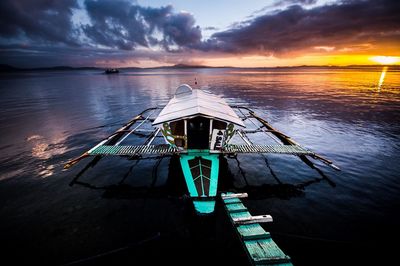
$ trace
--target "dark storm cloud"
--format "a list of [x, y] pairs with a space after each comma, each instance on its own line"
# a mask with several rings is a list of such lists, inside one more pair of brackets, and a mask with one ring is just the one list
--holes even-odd
[[166, 50], [170, 50], [171, 46], [176, 45], [180, 47], [189, 47], [200, 42], [201, 38], [201, 31], [199, 27], [195, 25], [195, 19], [191, 14], [182, 12], [174, 14], [172, 5], [158, 8], [144, 7], [133, 4], [127, 1], [119, 1], [105, 0], [101, 1], [87, 0], [85, 2], [86, 10], [91, 20], [92, 24], [83, 26], [83, 30], [87, 37], [89, 37], [94, 44], [100, 44], [109, 47], [130, 50], [138, 46], [142, 46], [147, 47], [157, 45], [163, 46]]
[[[3, 0], [0, 3], [0, 64], [9, 64], [24, 67], [63, 65], [97, 65], [109, 62], [118, 62], [123, 63], [124, 59], [149, 60], [168, 62], [183, 59], [179, 52], [185, 50], [189, 53], [190, 48], [197, 46], [201, 41], [201, 28], [195, 25], [194, 15], [184, 12], [177, 12], [170, 6], [156, 8], [139, 6], [132, 1], [120, 0], [113, 1], [109, 0], [79, 2], [82, 6], [75, 1], [41, 0], [36, 1], [24, 0], [19, 1]], [[138, 49], [138, 47], [148, 47], [148, 50]], [[150, 50], [155, 47], [159, 47], [162, 49]], [[85, 19], [86, 13], [89, 20]]]
[[[331, 52], [334, 46], [336, 51], [353, 49], [359, 51], [373, 47], [383, 48], [387, 43], [393, 47], [400, 43], [400, 1], [380, 0], [344, 0], [331, 4], [307, 9], [302, 7], [315, 4], [315, 0], [283, 0], [275, 2], [276, 10], [271, 11], [271, 5], [264, 9], [262, 14], [245, 21], [234, 24], [228, 30], [217, 32], [206, 40], [202, 40], [201, 28], [197, 26], [193, 15], [185, 12], [176, 12], [172, 6], [156, 7], [143, 7], [132, 1], [122, 0], [86, 0], [78, 5], [77, 0], [18, 0], [0, 0], [0, 63], [16, 64], [19, 66], [30, 65], [48, 66], [57, 64], [88, 65], [117, 60], [121, 62], [126, 58], [134, 58], [139, 61], [144, 59], [162, 62], [173, 62], [199, 55], [210, 56], [221, 53], [274, 55], [281, 56], [305, 52]], [[204, 27], [204, 31], [218, 29], [211, 27]]]
[[28, 47], [23, 45], [13, 44], [7, 45], [0, 45], [0, 56], [1, 60], [0, 64], [5, 64], [28, 68], [39, 67], [47, 67], [63, 65], [78, 66], [90, 66], [111, 64], [115, 64], [115, 62], [122, 63], [127, 60], [133, 62], [132, 58], [155, 60], [162, 57], [163, 53], [162, 51], [149, 53], [142, 51], [127, 51], [115, 49], [106, 49], [87, 47], [69, 47], [33, 45]]
[[[17, 1], [11, 0], [1, 0], [0, 5], [0, 37], [7, 40], [24, 42], [29, 45], [35, 45], [39, 43], [52, 45], [56, 44], [90, 46], [101, 46], [109, 48], [116, 48], [124, 50], [131, 50], [139, 46], [150, 47], [158, 44], [168, 50], [183, 47], [189, 47], [201, 41], [201, 28], [195, 25], [195, 19], [191, 14], [182, 12], [176, 13], [171, 6], [157, 8], [143, 7], [126, 0], [86, 0], [83, 4], [91, 22], [89, 25], [73, 25], [72, 17], [74, 8], [80, 8], [76, 0], [67, 0], [63, 1], [53, 0], [40, 0], [36, 1], [26, 0]], [[92, 43], [82, 42], [82, 38], [87, 37]]]
[[180, 53], [167, 53], [161, 50], [157, 51], [133, 50], [128, 51], [117, 49], [107, 49], [88, 47], [69, 47], [51, 46], [53, 47], [38, 45], [28, 46], [13, 44], [7, 45], [0, 45], [0, 65], [5, 64], [25, 68], [61, 66], [73, 66], [77, 67], [86, 66], [108, 66], [118, 66], [122, 64], [126, 66], [132, 66], [134, 65], [141, 66], [141, 61], [145, 60], [157, 62], [161, 62], [164, 64], [202, 64], [204, 63], [195, 58], [184, 56]]
[[276, 13], [263, 15], [239, 25], [226, 31], [216, 33], [198, 48], [208, 51], [215, 50], [226, 52], [242, 53], [281, 54], [309, 49], [315, 46], [335, 46], [339, 48], [354, 44], [368, 43], [377, 44], [387, 42], [400, 43], [400, 1], [377, 0], [371, 1], [345, 1], [338, 4], [318, 7], [311, 9], [305, 9], [298, 5], [292, 6], [285, 10]]
[[28, 0], [2, 0], [0, 3], [0, 37], [15, 39], [21, 39], [31, 41], [62, 43], [70, 45], [77, 45], [71, 19], [73, 8], [78, 8], [76, 0], [67, 0], [63, 1], [53, 0], [38, 0], [34, 1]]

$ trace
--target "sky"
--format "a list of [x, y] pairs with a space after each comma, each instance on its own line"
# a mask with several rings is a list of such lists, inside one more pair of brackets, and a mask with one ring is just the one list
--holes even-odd
[[113, 67], [150, 67], [179, 64], [216, 66], [261, 67], [311, 65], [361, 65], [383, 63], [400, 64], [400, 0], [283, 0], [269, 1], [253, 0], [249, 1], [231, 0], [198, 1], [178, 0], [1, 0], [0, 5], [0, 64], [7, 64], [19, 67], [46, 67], [64, 65], [79, 67], [84, 66]]

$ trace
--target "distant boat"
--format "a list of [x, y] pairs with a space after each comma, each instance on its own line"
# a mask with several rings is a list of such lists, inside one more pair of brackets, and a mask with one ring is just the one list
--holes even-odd
[[105, 70], [105, 74], [114, 74], [119, 73], [119, 70], [115, 68], [110, 68]]

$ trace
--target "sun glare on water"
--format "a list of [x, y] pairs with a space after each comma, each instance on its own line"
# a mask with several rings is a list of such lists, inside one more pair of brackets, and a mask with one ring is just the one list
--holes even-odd
[[383, 65], [389, 65], [394, 64], [400, 61], [400, 57], [394, 56], [374, 56], [369, 58], [370, 60]]
[[385, 78], [388, 67], [386, 66], [384, 66], [381, 73], [378, 85], [378, 92], [380, 92]]
[[386, 73], [388, 69], [388, 65], [391, 65], [396, 63], [400, 61], [400, 57], [396, 56], [373, 56], [375, 57], [370, 57], [369, 60], [373, 61], [380, 64], [385, 65], [382, 70], [378, 84], [378, 92], [380, 92], [385, 79]]

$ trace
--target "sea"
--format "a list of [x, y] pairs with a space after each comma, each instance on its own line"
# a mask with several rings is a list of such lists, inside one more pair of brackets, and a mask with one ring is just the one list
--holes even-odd
[[221, 96], [230, 104], [248, 107], [299, 144], [333, 161], [342, 171], [337, 171], [317, 161], [313, 161], [319, 170], [312, 169], [295, 156], [279, 155], [240, 154], [235, 158], [221, 158], [219, 191], [246, 192], [250, 195], [243, 201], [253, 215], [270, 214], [274, 221], [263, 225], [282, 250], [291, 258], [293, 265], [381, 265], [397, 261], [400, 220], [400, 69], [392, 66], [372, 67], [310, 67], [249, 69], [233, 68], [123, 69], [119, 74], [105, 75], [101, 70], [29, 71], [0, 74], [0, 224], [1, 258], [3, 265], [204, 265], [217, 264], [250, 265], [240, 241], [228, 219], [221, 201], [217, 200], [215, 215], [199, 216], [195, 214], [187, 192], [177, 157], [169, 157], [137, 161], [124, 158], [106, 157], [82, 172], [91, 159], [85, 159], [67, 171], [62, 168], [67, 161], [83, 153], [146, 108], [166, 105], [179, 85], [185, 83]]

